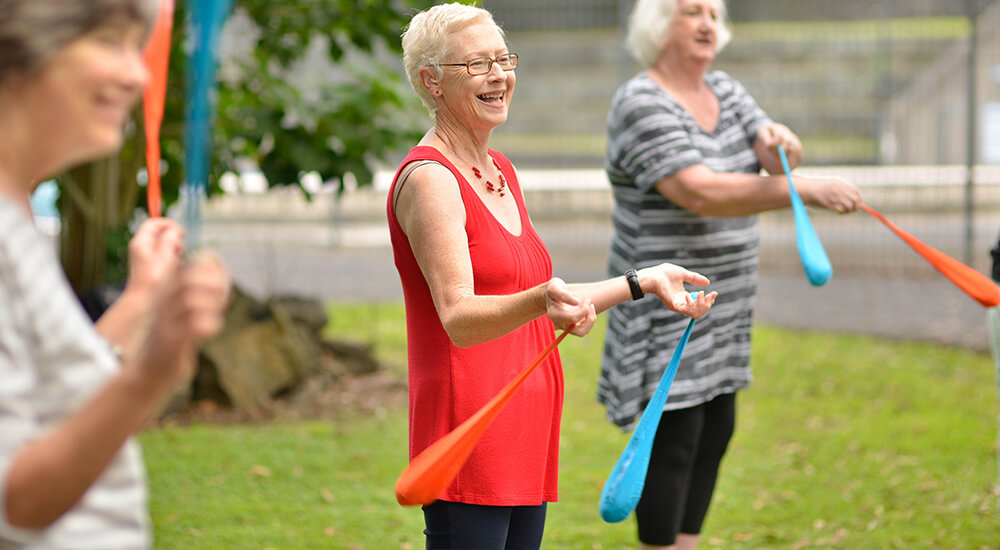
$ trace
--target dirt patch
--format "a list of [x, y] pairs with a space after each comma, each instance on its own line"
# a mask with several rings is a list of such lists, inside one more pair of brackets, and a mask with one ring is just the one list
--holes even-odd
[[195, 399], [179, 410], [163, 416], [160, 420], [160, 425], [223, 424], [256, 424], [314, 419], [325, 420], [340, 420], [359, 417], [384, 416], [396, 410], [406, 410], [408, 397], [406, 379], [398, 373], [381, 365], [372, 372], [361, 373], [345, 372], [342, 361], [328, 350], [324, 350], [321, 370], [300, 383], [296, 388], [275, 397], [266, 412], [253, 414], [210, 399]]

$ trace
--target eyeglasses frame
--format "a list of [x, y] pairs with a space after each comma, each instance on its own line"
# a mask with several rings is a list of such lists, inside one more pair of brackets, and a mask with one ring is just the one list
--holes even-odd
[[[504, 71], [512, 71], [517, 67], [519, 60], [519, 55], [513, 52], [509, 52], [495, 57], [489, 57], [487, 56], [474, 58], [463, 63], [440, 63], [439, 66], [445, 66], [466, 67], [468, 74], [472, 76], [477, 76], [491, 73], [493, 63], [499, 64]], [[488, 61], [487, 69], [483, 72], [477, 73], [472, 73], [471, 64], [484, 60]], [[505, 70], [498, 59], [505, 56], [510, 57], [512, 62], [512, 66]]]

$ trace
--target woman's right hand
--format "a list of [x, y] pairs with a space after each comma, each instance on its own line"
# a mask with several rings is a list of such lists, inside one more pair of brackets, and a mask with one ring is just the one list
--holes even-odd
[[657, 295], [668, 309], [699, 320], [711, 307], [719, 293], [713, 292], [707, 294], [703, 291], [699, 291], [696, 299], [692, 299], [689, 292], [684, 287], [684, 282], [700, 287], [707, 286], [710, 282], [708, 278], [700, 274], [671, 263], [663, 263], [656, 266], [640, 269], [637, 273], [640, 285], [644, 293]]
[[811, 177], [796, 175], [794, 180], [795, 188], [806, 205], [825, 208], [842, 214], [854, 212], [862, 202], [860, 190], [854, 185], [840, 178], [834, 177]]
[[558, 329], [566, 329], [572, 327], [570, 333], [576, 336], [584, 336], [589, 332], [596, 322], [596, 309], [589, 298], [582, 300], [570, 291], [566, 283], [561, 279], [557, 277], [548, 281], [545, 286], [546, 312], [547, 316]]

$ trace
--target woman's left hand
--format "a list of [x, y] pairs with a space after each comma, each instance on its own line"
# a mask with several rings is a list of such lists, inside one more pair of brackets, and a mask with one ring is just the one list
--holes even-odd
[[718, 294], [717, 292], [706, 293], [699, 291], [696, 299], [692, 299], [689, 292], [684, 287], [684, 283], [690, 284], [701, 287], [710, 284], [707, 277], [674, 264], [664, 263], [655, 266], [641, 269], [637, 273], [642, 290], [646, 293], [656, 294], [668, 309], [699, 320], [712, 306]]
[[[768, 158], [758, 158], [770, 174], [779, 174], [783, 172], [777, 150], [778, 145], [782, 146], [786, 154], [790, 169], [794, 170], [801, 162], [803, 158], [803, 147], [796, 134], [783, 124], [777, 123], [772, 123], [760, 129], [757, 135], [756, 147], [759, 157], [762, 151], [767, 151]], [[771, 170], [771, 167], [776, 167], [776, 170]]]
[[570, 291], [566, 283], [561, 278], [552, 278], [545, 286], [546, 312], [548, 317], [558, 329], [566, 329], [572, 327], [570, 333], [576, 336], [583, 336], [590, 332], [596, 321], [596, 309], [589, 298], [582, 300]]

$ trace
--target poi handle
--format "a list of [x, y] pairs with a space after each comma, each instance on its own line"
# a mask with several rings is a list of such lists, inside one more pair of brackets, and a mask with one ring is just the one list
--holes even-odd
[[447, 434], [425, 449], [411, 461], [398, 478], [395, 488], [397, 501], [404, 506], [428, 505], [437, 500], [453, 481], [487, 428], [535, 368], [544, 361], [575, 326], [571, 324], [545, 348], [510, 382], [492, 399], [478, 411]]
[[651, 399], [647, 405], [630, 439], [606, 481], [602, 491], [599, 506], [600, 515], [605, 522], [614, 523], [622, 521], [635, 509], [642, 495], [653, 444], [667, 398], [680, 361], [681, 356], [695, 324], [695, 319], [691, 318], [674, 351], [670, 361]]
[[783, 146], [779, 144], [777, 149], [788, 183], [796, 230], [798, 251], [807, 278], [813, 286], [822, 286], [831, 279], [833, 272], [833, 268], [820, 240], [811, 223], [804, 204], [795, 189], [791, 172]]
[[933, 248], [894, 224], [877, 211], [862, 202], [860, 208], [880, 221], [929, 262], [936, 269], [968, 295], [987, 308], [1000, 305], [1000, 288], [992, 280], [970, 267]]

